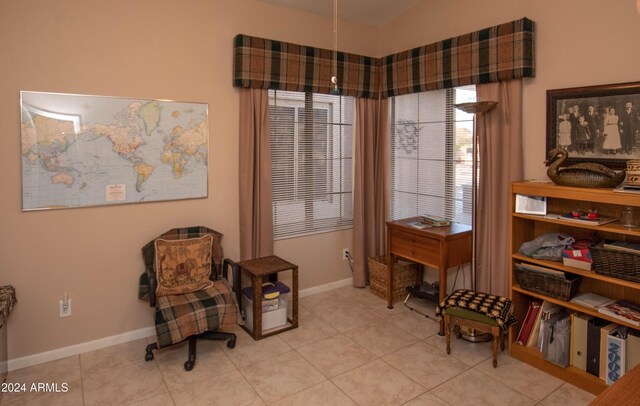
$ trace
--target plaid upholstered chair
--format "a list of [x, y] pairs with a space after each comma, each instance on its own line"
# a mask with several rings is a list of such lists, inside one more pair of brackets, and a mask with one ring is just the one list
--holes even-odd
[[190, 227], [169, 230], [144, 246], [142, 252], [146, 270], [140, 277], [140, 298], [149, 300], [150, 306], [155, 308], [155, 323], [157, 342], [150, 344], [146, 347], [145, 360], [149, 361], [155, 359], [152, 351], [188, 340], [188, 358], [184, 365], [185, 370], [190, 371], [194, 366], [196, 358], [196, 340], [201, 338], [208, 339], [227, 340], [226, 347], [235, 348], [236, 334], [218, 331], [220, 327], [235, 325], [241, 320], [237, 303], [237, 292], [233, 292], [229, 284], [229, 269], [231, 269], [234, 287], [239, 287], [239, 275], [237, 267], [233, 261], [224, 258], [221, 244], [222, 234], [205, 227]]

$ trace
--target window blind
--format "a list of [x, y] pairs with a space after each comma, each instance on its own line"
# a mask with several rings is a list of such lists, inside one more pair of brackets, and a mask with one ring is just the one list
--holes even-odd
[[269, 112], [272, 167], [272, 184], [274, 239], [282, 239], [353, 227], [352, 197], [352, 179], [353, 97], [297, 92], [269, 90]]
[[472, 162], [473, 140], [473, 116], [456, 109], [453, 104], [475, 101], [475, 86], [471, 85], [457, 88], [438, 90], [393, 97], [392, 102], [391, 134], [392, 190], [391, 215], [392, 220], [427, 214], [440, 216], [464, 224], [471, 224], [472, 208]]

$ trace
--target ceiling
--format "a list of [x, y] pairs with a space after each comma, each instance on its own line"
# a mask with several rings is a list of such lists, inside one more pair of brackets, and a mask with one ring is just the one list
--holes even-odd
[[[355, 22], [378, 27], [382, 27], [423, 0], [338, 0], [338, 19]], [[331, 17], [333, 16], [333, 0], [257, 0], [267, 3], [289, 8], [297, 9], [306, 12]]]

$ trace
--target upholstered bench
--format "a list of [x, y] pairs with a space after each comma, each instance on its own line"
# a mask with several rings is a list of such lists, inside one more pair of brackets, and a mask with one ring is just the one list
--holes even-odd
[[446, 350], [449, 355], [451, 351], [450, 347], [451, 331], [452, 326], [457, 338], [461, 337], [461, 328], [471, 328], [477, 331], [491, 334], [493, 343], [493, 368], [497, 367], [497, 356], [499, 343], [502, 351], [504, 350], [504, 336], [509, 327], [517, 322], [513, 314], [513, 306], [510, 300], [501, 296], [470, 290], [457, 290], [449, 295], [436, 309], [436, 315], [444, 318], [444, 327], [446, 339]]

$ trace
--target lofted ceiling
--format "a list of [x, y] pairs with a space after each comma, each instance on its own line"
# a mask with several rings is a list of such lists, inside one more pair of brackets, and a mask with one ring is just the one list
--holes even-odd
[[[338, 19], [379, 27], [382, 27], [423, 0], [338, 0]], [[331, 17], [333, 16], [333, 0], [257, 0], [263, 2], [285, 7], [296, 9], [306, 12]]]

